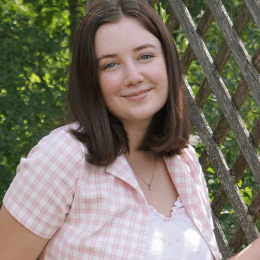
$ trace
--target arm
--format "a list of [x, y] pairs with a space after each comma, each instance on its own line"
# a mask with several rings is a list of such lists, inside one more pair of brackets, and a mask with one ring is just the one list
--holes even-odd
[[258, 237], [254, 242], [249, 245], [242, 251], [238, 254], [232, 257], [227, 260], [259, 260], [260, 258], [260, 237]]
[[0, 260], [7, 260], [11, 259], [24, 260], [36, 259], [43, 249], [46, 244], [63, 225], [65, 217], [69, 213], [77, 183], [78, 177], [84, 161], [84, 156], [82, 155], [80, 145], [66, 132], [58, 130], [45, 137], [32, 149], [27, 158], [22, 159], [17, 169], [17, 173], [6, 193], [3, 200], [3, 206], [0, 212]]
[[7, 210], [3, 204], [0, 213], [0, 260], [35, 260], [40, 254], [44, 247], [49, 240], [36, 235], [17, 221]]

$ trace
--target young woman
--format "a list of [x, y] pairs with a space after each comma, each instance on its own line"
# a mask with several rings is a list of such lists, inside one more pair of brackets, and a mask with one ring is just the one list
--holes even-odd
[[14, 179], [4, 198], [0, 216], [0, 259], [42, 259], [46, 260], [69, 259], [171, 259], [204, 260], [221, 259], [214, 233], [207, 187], [194, 149], [188, 145], [189, 131], [188, 118], [184, 104], [181, 66], [176, 48], [167, 29], [160, 18], [148, 4], [139, 0], [107, 0], [95, 5], [82, 21], [75, 40], [69, 83], [69, 100], [74, 119], [72, 123], [55, 130], [41, 140], [31, 151], [26, 159], [22, 159]]

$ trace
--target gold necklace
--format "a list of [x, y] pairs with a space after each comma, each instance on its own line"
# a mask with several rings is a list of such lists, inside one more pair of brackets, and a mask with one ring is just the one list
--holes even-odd
[[155, 155], [155, 157], [154, 164], [152, 178], [149, 184], [145, 182], [142, 178], [134, 169], [130, 163], [127, 158], [126, 158], [130, 166], [134, 172], [136, 174], [137, 174], [140, 179], [147, 185], [148, 185], [150, 191], [152, 189], [151, 186], [153, 180], [155, 167], [157, 159]]

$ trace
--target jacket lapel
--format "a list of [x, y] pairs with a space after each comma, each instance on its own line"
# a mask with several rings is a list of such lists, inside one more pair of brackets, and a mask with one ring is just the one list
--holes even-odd
[[193, 218], [192, 195], [194, 182], [189, 173], [189, 167], [185, 164], [183, 162], [179, 155], [175, 155], [174, 157], [170, 158], [165, 158], [165, 162], [173, 182], [180, 197], [181, 201], [182, 201], [189, 216]]
[[[165, 162], [173, 182], [184, 205], [187, 213], [191, 219], [203, 236], [210, 247], [213, 253], [212, 246], [214, 243], [213, 238], [213, 234], [209, 235], [203, 227], [208, 224], [210, 224], [210, 220], [208, 218], [205, 208], [205, 195], [202, 190], [199, 184], [193, 179], [192, 174], [189, 167], [182, 158], [178, 154], [172, 158], [165, 158]], [[200, 194], [201, 207], [194, 209], [193, 205], [196, 205], [195, 200], [195, 194], [192, 192], [197, 192], [197, 196]], [[197, 215], [203, 215], [202, 219], [196, 219], [194, 210], [196, 210]]]
[[106, 172], [122, 180], [130, 185], [135, 189], [141, 194], [144, 196], [142, 191], [139, 186], [138, 182], [136, 179], [132, 169], [126, 159], [124, 155], [120, 155], [122, 156], [117, 157], [115, 161], [111, 164], [106, 167]]

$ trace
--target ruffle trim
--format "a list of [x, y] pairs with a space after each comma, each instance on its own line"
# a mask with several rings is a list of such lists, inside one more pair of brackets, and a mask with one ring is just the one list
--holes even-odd
[[157, 212], [157, 211], [153, 206], [149, 205], [148, 206], [150, 210], [151, 215], [155, 216], [166, 221], [173, 219], [177, 214], [178, 216], [183, 213], [185, 213], [185, 209], [183, 204], [180, 198], [181, 197], [178, 197], [174, 204], [174, 205], [171, 209], [171, 217], [166, 217], [162, 214]]

